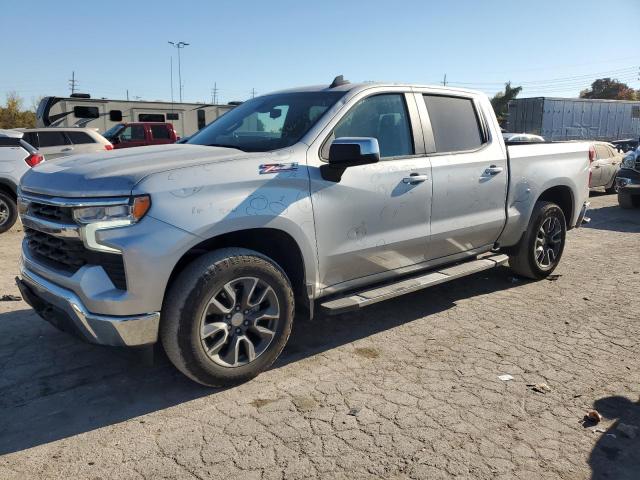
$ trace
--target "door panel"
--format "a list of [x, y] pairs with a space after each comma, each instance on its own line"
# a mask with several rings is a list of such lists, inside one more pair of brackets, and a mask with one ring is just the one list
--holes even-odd
[[[429, 226], [431, 191], [431, 172], [429, 159], [424, 155], [424, 146], [414, 96], [404, 92], [376, 94], [362, 92], [344, 106], [336, 119], [310, 148], [308, 162], [310, 167], [311, 195], [315, 223], [319, 264], [319, 285], [321, 289], [352, 281], [364, 283], [367, 276], [387, 273], [425, 261], [429, 237]], [[333, 138], [348, 137], [377, 137], [383, 157], [379, 163], [347, 168], [339, 182], [323, 180], [320, 168], [325, 162], [321, 157]], [[420, 183], [410, 184], [405, 181], [412, 173], [426, 176]]]
[[506, 221], [505, 207], [508, 177], [506, 155], [503, 144], [496, 139], [490, 139], [488, 125], [479, 112], [492, 108], [487, 100], [445, 95], [430, 94], [424, 96], [424, 101], [418, 103], [420, 114], [424, 121], [426, 142], [432, 141], [435, 152], [430, 156], [432, 172], [433, 186], [431, 221], [431, 233], [428, 256], [429, 260], [460, 253], [493, 245], [499, 236]]
[[329, 286], [357, 278], [409, 266], [424, 261], [429, 235], [429, 206], [431, 195], [431, 180], [411, 186], [402, 181], [412, 173], [422, 173], [430, 175], [429, 161], [425, 158], [406, 160], [384, 161], [377, 164], [347, 168], [339, 184], [321, 179], [320, 169], [313, 169], [311, 175], [313, 205], [322, 285]]

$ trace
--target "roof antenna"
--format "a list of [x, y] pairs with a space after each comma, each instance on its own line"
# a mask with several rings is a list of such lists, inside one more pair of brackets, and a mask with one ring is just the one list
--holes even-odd
[[345, 80], [343, 75], [339, 75], [334, 78], [334, 79], [329, 87], [330, 88], [332, 88], [351, 83], [347, 80]]

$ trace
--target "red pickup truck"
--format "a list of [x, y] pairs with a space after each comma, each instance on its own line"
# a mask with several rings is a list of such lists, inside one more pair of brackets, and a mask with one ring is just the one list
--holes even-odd
[[108, 130], [102, 135], [106, 138], [113, 144], [114, 149], [163, 144], [170, 144], [174, 143], [179, 139], [173, 126], [171, 123], [157, 122], [133, 122], [129, 123], [119, 123]]

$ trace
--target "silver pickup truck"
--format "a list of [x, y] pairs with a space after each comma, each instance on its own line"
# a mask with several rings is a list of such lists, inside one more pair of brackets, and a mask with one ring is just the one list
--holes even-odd
[[19, 285], [24, 297], [45, 320], [88, 341], [103, 345], [140, 346], [161, 341], [171, 361], [187, 376], [205, 385], [228, 385], [244, 381], [269, 368], [289, 340], [294, 314], [312, 316], [315, 308], [331, 315], [358, 309], [374, 303], [507, 263], [516, 273], [536, 280], [546, 277], [557, 266], [563, 252], [567, 230], [580, 226], [588, 204], [589, 144], [576, 143], [505, 144], [488, 98], [477, 92], [450, 88], [392, 84], [352, 84], [337, 77], [332, 84], [276, 92], [245, 102], [193, 136], [186, 144], [155, 146], [76, 156], [34, 168], [22, 178], [18, 204], [25, 231]]

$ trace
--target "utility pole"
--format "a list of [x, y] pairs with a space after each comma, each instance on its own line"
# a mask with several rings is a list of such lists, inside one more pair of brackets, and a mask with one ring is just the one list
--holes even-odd
[[69, 84], [71, 91], [72, 96], [74, 94], [78, 83], [75, 79], [75, 73], [76, 72], [72, 71], [72, 77], [69, 81]]
[[170, 56], [170, 73], [171, 93], [171, 97], [172, 109], [173, 107], [174, 100], [173, 83], [173, 61], [172, 63], [173, 58], [174, 57]]
[[217, 104], [218, 99], [217, 94], [218, 93], [217, 84], [218, 83], [214, 82], [214, 86], [212, 90], [211, 89], [212, 98], [211, 103], [213, 104]]
[[255, 90], [255, 88], [252, 88], [251, 94], [253, 99], [254, 97], [255, 99], [255, 95], [257, 92]]
[[448, 85], [447, 84], [447, 76], [445, 72], [444, 77], [442, 84], [444, 86]]
[[190, 44], [182, 41], [178, 42], [173, 42], [169, 41], [168, 43], [170, 44], [178, 50], [178, 63], [179, 85], [179, 99], [181, 103], [182, 101], [182, 96], [183, 86], [181, 78], [181, 61], [180, 50], [185, 47], [189, 45]]
[[129, 92], [127, 88], [126, 93], [126, 98], [128, 102], [129, 100]]

